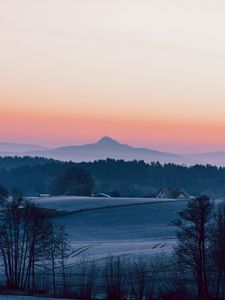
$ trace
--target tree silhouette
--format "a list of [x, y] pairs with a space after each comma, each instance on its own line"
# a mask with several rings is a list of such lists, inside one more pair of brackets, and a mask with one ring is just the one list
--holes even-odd
[[178, 239], [178, 244], [176, 248], [176, 252], [178, 259], [182, 266], [190, 269], [196, 281], [197, 285], [198, 295], [201, 296], [208, 296], [208, 287], [206, 267], [207, 265], [207, 257], [206, 253], [208, 249], [209, 245], [209, 224], [211, 220], [211, 216], [213, 204], [207, 196], [201, 196], [194, 199], [189, 200], [186, 207], [183, 211], [179, 213], [181, 219], [176, 222], [178, 229], [177, 235]]
[[70, 168], [57, 177], [53, 183], [51, 189], [51, 193], [54, 195], [69, 195], [86, 196], [90, 196], [92, 193], [94, 182], [92, 178], [88, 172], [84, 170], [77, 168]]

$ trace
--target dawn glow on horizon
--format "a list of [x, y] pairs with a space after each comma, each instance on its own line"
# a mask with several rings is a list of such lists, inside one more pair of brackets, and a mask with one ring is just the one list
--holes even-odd
[[225, 150], [225, 1], [221, 0], [54, 0], [0, 0], [0, 36], [1, 40], [0, 57], [0, 141], [31, 143], [49, 146], [76, 145], [95, 141], [106, 134], [124, 143], [166, 151], [179, 152], [201, 152]]

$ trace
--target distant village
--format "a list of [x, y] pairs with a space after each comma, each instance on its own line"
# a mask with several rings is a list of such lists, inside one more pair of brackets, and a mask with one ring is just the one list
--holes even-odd
[[[160, 199], [170, 199], [185, 200], [189, 200], [191, 197], [184, 189], [180, 188], [175, 188], [169, 187], [167, 188], [161, 188], [154, 194], [153, 194], [151, 198]], [[96, 193], [92, 194], [92, 197], [114, 198], [110, 195], [105, 193], [100, 192], [102, 193]]]

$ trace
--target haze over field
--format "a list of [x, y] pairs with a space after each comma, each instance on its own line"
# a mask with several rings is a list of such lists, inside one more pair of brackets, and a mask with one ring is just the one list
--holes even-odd
[[176, 153], [208, 152], [225, 150], [225, 120], [224, 116], [225, 106], [225, 20], [224, 16], [225, 4], [224, 0], [114, 0], [79, 0], [75, 1], [67, 0], [0, 0], [0, 36], [1, 40], [0, 55], [0, 141], [5, 142], [34, 143], [54, 148], [59, 145], [77, 145], [95, 142], [101, 136], [107, 134], [130, 145]]

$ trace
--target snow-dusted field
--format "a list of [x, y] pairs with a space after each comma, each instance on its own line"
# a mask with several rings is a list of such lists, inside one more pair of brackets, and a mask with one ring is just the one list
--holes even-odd
[[76, 212], [56, 217], [57, 223], [65, 225], [73, 241], [105, 241], [122, 241], [154, 239], [169, 239], [175, 237], [175, 228], [170, 226], [170, 222], [178, 217], [177, 212], [181, 211], [185, 206], [185, 202], [164, 202], [160, 203], [146, 203], [137, 205], [114, 207], [109, 207], [91, 210]]
[[149, 203], [176, 202], [179, 200], [170, 199], [166, 199], [144, 198], [116, 198], [86, 197], [63, 196], [58, 196], [54, 197], [43, 197], [33, 198], [32, 200], [39, 205], [46, 208], [51, 209], [55, 209], [59, 211], [70, 212], [95, 209], [98, 208], [121, 206], [138, 205], [144, 203]]
[[35, 200], [41, 205], [45, 207], [69, 212], [71, 213], [60, 216], [54, 218], [54, 222], [61, 225], [64, 225], [70, 236], [70, 240], [75, 248], [86, 247], [86, 251], [82, 252], [82, 255], [99, 259], [109, 256], [134, 255], [140, 254], [149, 255], [158, 253], [171, 251], [176, 242], [175, 228], [169, 223], [178, 217], [177, 212], [181, 211], [187, 202], [167, 199], [161, 201], [157, 199], [143, 199], [93, 198], [55, 197], [53, 198], [42, 198]]

